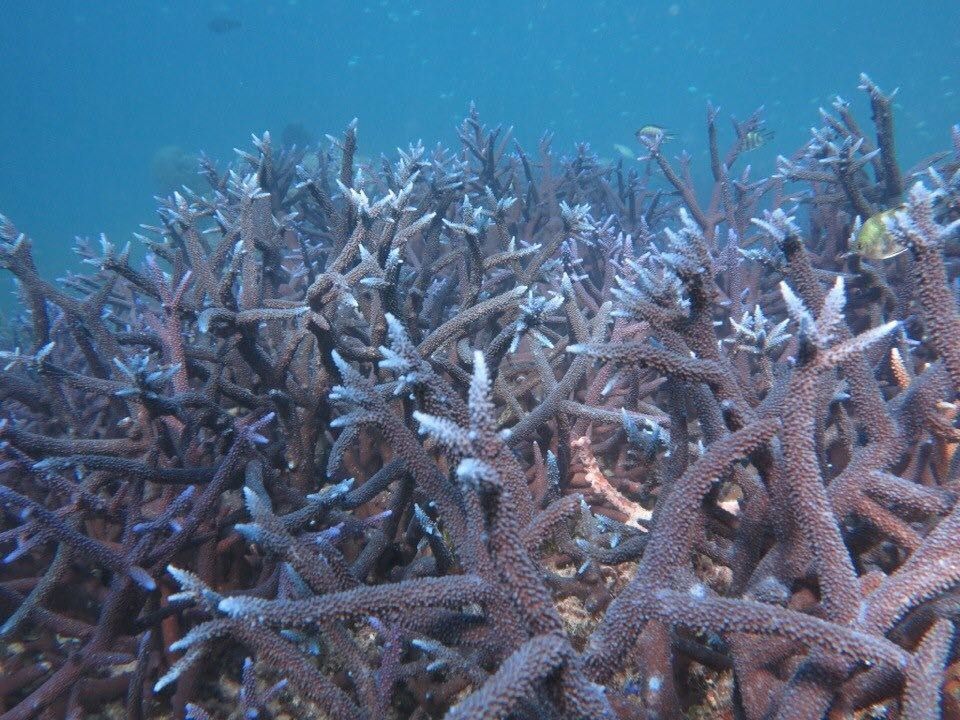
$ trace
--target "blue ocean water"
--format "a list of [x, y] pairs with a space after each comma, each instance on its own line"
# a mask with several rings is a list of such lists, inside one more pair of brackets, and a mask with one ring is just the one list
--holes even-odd
[[545, 129], [555, 133], [554, 149], [569, 153], [575, 141], [589, 141], [600, 156], [616, 157], [615, 143], [637, 148], [633, 135], [638, 126], [652, 122], [670, 128], [694, 159], [694, 171], [707, 175], [704, 117], [707, 100], [721, 106], [725, 116], [745, 117], [762, 104], [775, 139], [750, 156], [758, 174], [771, 173], [777, 153], [788, 154], [801, 144], [837, 93], [856, 103], [863, 119], [870, 117], [856, 79], [865, 70], [885, 91], [898, 86], [897, 129], [901, 160], [905, 166], [949, 145], [949, 126], [960, 120], [960, 1], [845, 0], [829, 9], [811, 0], [789, 2], [688, 0], [644, 2], [559, 0], [416, 0], [176, 2], [4, 1], [0, 6], [0, 210], [34, 238], [42, 271], [55, 274], [71, 264], [73, 236], [105, 234], [121, 245], [141, 223], [154, 220], [152, 195], [172, 189], [177, 164], [203, 149], [225, 166], [236, 147], [248, 147], [251, 132], [280, 134], [291, 124], [318, 141], [359, 117], [360, 156], [373, 157], [415, 140], [456, 144], [455, 128], [473, 100], [486, 123], [512, 125], [521, 144], [532, 147]]

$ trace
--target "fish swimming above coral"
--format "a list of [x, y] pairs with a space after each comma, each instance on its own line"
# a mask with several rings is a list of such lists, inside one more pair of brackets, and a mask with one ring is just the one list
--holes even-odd
[[758, 129], [745, 132], [741, 138], [741, 146], [744, 151], [749, 151], [757, 149], [763, 146], [775, 137], [775, 132], [768, 129]]
[[210, 32], [217, 34], [225, 34], [240, 28], [243, 24], [238, 20], [225, 16], [216, 16], [207, 23], [207, 27]]
[[638, 141], [642, 142], [646, 141], [659, 143], [676, 139], [675, 134], [671, 131], [664, 127], [652, 124], [641, 126], [634, 134]]

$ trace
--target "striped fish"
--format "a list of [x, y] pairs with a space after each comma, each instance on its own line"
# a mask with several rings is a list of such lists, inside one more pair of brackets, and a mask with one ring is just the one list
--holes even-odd
[[756, 149], [762, 146], [772, 139], [775, 135], [774, 131], [766, 129], [759, 129], [747, 132], [741, 138], [741, 147], [744, 151], [748, 151]]

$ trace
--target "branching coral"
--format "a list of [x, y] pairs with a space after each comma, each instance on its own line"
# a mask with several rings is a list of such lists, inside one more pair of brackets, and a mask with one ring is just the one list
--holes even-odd
[[[960, 576], [957, 442], [960, 323], [954, 293], [960, 207], [960, 144], [928, 168], [895, 212], [906, 182], [896, 158], [890, 97], [864, 76], [877, 132], [869, 139], [843, 100], [771, 179], [733, 173], [747, 135], [763, 127], [759, 111], [743, 122], [723, 155], [714, 107], [707, 114], [712, 194], [700, 200], [686, 155], [677, 168], [658, 138], [644, 137], [646, 171], [604, 164], [584, 145], [558, 160], [546, 136], [533, 157], [472, 111], [459, 130], [459, 152], [414, 146], [376, 167], [357, 162], [358, 124], [325, 148], [282, 149], [266, 133], [225, 172], [204, 157], [200, 168], [210, 190], [178, 192], [160, 202], [158, 225], [146, 228], [142, 263], [108, 242], [77, 247], [88, 269], [54, 284], [38, 273], [29, 237], [0, 217], [0, 264], [17, 279], [25, 313], [8, 328], [0, 377], [0, 544], [0, 720], [82, 716], [106, 705], [129, 716], [381, 718], [677, 718], [706, 701], [742, 718], [822, 718], [871, 708], [889, 719], [960, 713], [947, 681], [959, 668], [953, 642]], [[859, 256], [847, 242], [862, 220], [882, 211], [889, 239], [910, 251], [883, 262]]]

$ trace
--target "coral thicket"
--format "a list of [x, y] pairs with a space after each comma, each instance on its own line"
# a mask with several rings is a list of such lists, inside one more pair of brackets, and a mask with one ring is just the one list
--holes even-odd
[[[960, 127], [951, 150], [911, 170], [897, 161], [891, 99], [864, 75], [876, 132], [866, 135], [843, 100], [773, 177], [754, 178], [743, 158], [765, 134], [760, 112], [736, 124], [734, 142], [722, 153], [717, 109], [707, 109], [711, 191], [699, 193], [689, 156], [674, 158], [670, 135], [640, 133], [639, 163], [600, 161], [585, 144], [558, 158], [547, 135], [530, 154], [500, 128], [488, 129], [471, 108], [454, 150], [415, 145], [375, 164], [357, 162], [358, 124], [325, 147], [281, 147], [266, 133], [226, 171], [202, 157], [198, 182], [161, 200], [157, 223], [137, 235], [145, 260], [107, 241], [77, 244], [86, 269], [52, 283], [36, 270], [31, 239], [2, 217], [0, 265], [15, 277], [24, 310], [5, 327], [0, 390], [0, 720], [84, 716], [111, 709], [127, 717], [457, 718], [778, 718], [959, 716], [954, 626], [960, 601], [957, 392], [960, 388], [960, 324], [955, 293], [960, 219]], [[855, 243], [861, 224], [881, 213], [872, 226], [899, 255], [874, 260]]]

